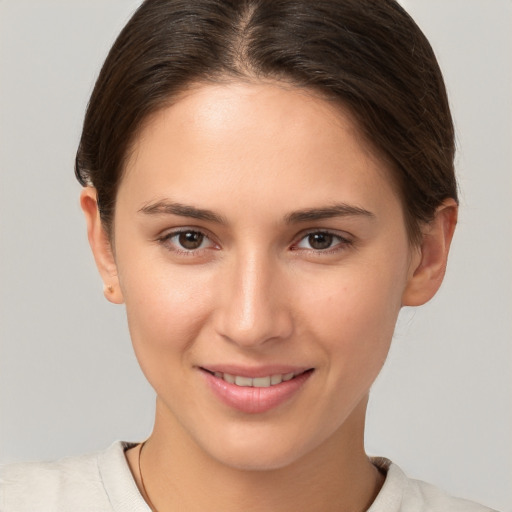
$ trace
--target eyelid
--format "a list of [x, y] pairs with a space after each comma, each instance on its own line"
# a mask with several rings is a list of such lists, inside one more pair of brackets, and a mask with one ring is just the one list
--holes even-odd
[[[220, 245], [213, 234], [203, 227], [192, 226], [181, 226], [164, 230], [157, 236], [155, 240], [162, 245], [167, 247], [168, 250], [180, 255], [192, 256], [211, 249], [220, 249]], [[327, 228], [312, 228], [300, 232], [295, 238], [290, 247], [291, 251], [304, 251], [321, 255], [329, 254], [341, 251], [354, 244], [354, 240], [351, 234]], [[177, 245], [170, 242], [172, 238], [186, 232], [196, 232], [200, 234], [210, 241], [209, 246], [195, 249], [189, 249], [181, 248]], [[325, 249], [304, 248], [298, 247], [298, 244], [312, 234], [326, 234], [332, 236], [338, 240], [333, 246]]]
[[[178, 254], [189, 255], [195, 255], [205, 250], [212, 249], [218, 249], [219, 245], [214, 236], [210, 234], [208, 230], [194, 226], [179, 226], [181, 227], [171, 228], [163, 231], [156, 237], [156, 241], [165, 246], [167, 244], [172, 247], [172, 251]], [[188, 249], [182, 248], [170, 242], [171, 239], [183, 233], [186, 233], [191, 232], [199, 233], [210, 241], [211, 245], [209, 247], [205, 247], [194, 249]]]
[[203, 227], [192, 225], [181, 225], [174, 227], [168, 227], [162, 230], [156, 235], [155, 239], [161, 239], [168, 238], [181, 233], [186, 232], [195, 232], [203, 234], [206, 237], [213, 241], [217, 244], [215, 235], [208, 230]]
[[[291, 250], [300, 250], [307, 251], [318, 254], [328, 254], [342, 250], [354, 244], [353, 236], [347, 233], [325, 228], [314, 228], [303, 231], [297, 236], [291, 246]], [[326, 234], [336, 238], [340, 241], [331, 247], [324, 249], [303, 248], [299, 248], [298, 245], [300, 243], [312, 234]]]

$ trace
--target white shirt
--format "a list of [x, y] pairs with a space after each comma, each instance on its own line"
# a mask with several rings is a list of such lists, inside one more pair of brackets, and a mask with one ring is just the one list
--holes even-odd
[[[117, 442], [105, 451], [79, 457], [70, 457], [53, 462], [12, 464], [4, 467], [0, 477], [0, 512], [152, 512], [141, 495], [130, 471], [124, 451], [134, 444]], [[450, 497], [436, 487], [407, 477], [398, 466], [383, 458], [376, 458], [371, 461], [386, 474], [386, 480], [379, 494], [367, 512], [494, 512], [490, 509], [468, 501]]]

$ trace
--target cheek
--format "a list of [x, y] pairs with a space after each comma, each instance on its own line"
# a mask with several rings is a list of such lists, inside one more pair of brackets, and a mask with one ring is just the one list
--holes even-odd
[[314, 396], [310, 396], [309, 416], [302, 420], [301, 429], [305, 432], [321, 432], [316, 439], [329, 437], [341, 429], [349, 417], [363, 403], [387, 356], [400, 306], [401, 292], [404, 270], [399, 266], [378, 264], [374, 260], [371, 265], [347, 266], [320, 278], [300, 279], [306, 288], [297, 288], [295, 298], [301, 297], [300, 308], [297, 312], [300, 325], [299, 340], [304, 340], [318, 366], [317, 377], [321, 391], [315, 388]]
[[129, 260], [119, 263], [119, 275], [125, 301], [129, 328], [135, 352], [142, 368], [147, 377], [153, 380], [159, 372], [159, 368], [169, 369], [187, 356], [191, 347], [205, 323], [210, 311], [212, 288], [209, 276], [194, 266], [177, 268], [159, 261], [150, 262], [142, 256], [133, 255]]
[[352, 376], [359, 373], [363, 379], [365, 372], [376, 375], [385, 361], [401, 305], [401, 300], [406, 276], [405, 265], [385, 261], [373, 263], [352, 268], [347, 267], [340, 269], [337, 276], [331, 276], [311, 287], [309, 294], [300, 294], [307, 298], [302, 305], [302, 317], [310, 319], [306, 327], [319, 340], [331, 365], [336, 365], [343, 369], [341, 373]]

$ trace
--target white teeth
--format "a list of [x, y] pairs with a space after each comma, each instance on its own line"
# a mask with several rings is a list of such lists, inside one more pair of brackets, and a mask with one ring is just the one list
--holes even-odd
[[251, 378], [239, 376], [236, 376], [235, 379], [235, 384], [238, 386], [246, 386], [248, 387], [253, 386], [253, 379]]
[[254, 378], [253, 379], [253, 387], [270, 387], [271, 381], [271, 377], [269, 376], [270, 377]]
[[279, 375], [273, 375], [271, 376], [271, 380], [270, 384], [273, 385], [279, 384], [281, 383], [283, 379], [282, 380], [282, 375], [278, 374]]
[[[227, 382], [233, 384], [235, 383], [235, 376], [225, 373], [223, 375], [223, 379]], [[220, 377], [221, 379], [222, 377], [222, 373]]]
[[240, 376], [236, 376], [231, 374], [218, 372], [214, 372], [215, 377], [220, 378], [229, 383], [244, 387], [255, 387], [264, 388], [276, 385], [282, 382], [288, 381], [295, 377], [296, 373], [278, 374], [264, 377], [252, 378]]

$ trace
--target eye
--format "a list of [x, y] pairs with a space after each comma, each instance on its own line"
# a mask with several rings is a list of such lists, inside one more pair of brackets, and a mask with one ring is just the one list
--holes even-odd
[[351, 244], [349, 240], [333, 233], [325, 231], [316, 231], [310, 233], [305, 236], [296, 244], [295, 248], [317, 251], [339, 250]]
[[183, 248], [187, 250], [192, 250], [199, 249], [202, 245], [204, 241], [205, 237], [202, 233], [193, 231], [186, 231], [172, 237], [175, 238], [177, 243]]
[[187, 253], [209, 248], [215, 247], [215, 245], [205, 234], [200, 231], [189, 229], [168, 233], [159, 240], [170, 249], [176, 252]]

